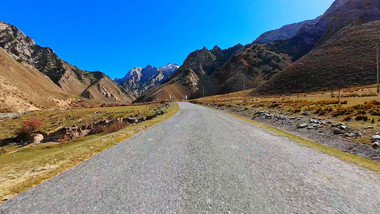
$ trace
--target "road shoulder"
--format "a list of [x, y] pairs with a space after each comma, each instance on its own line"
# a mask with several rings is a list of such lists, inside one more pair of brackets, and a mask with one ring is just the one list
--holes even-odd
[[19, 194], [28, 190], [33, 187], [66, 171], [91, 158], [97, 154], [105, 151], [145, 130], [146, 130], [174, 116], [181, 109], [177, 103], [173, 103], [171, 107], [167, 109], [166, 113], [155, 118], [130, 126], [119, 131], [106, 134], [91, 135], [63, 144], [56, 144], [48, 143], [26, 148], [14, 153], [7, 154], [0, 156], [0, 203], [6, 201]]
[[252, 120], [246, 117], [237, 114], [206, 106], [202, 105], [203, 106], [211, 109], [217, 111], [222, 112], [229, 115], [242, 120], [269, 131], [274, 134], [285, 137], [301, 145], [319, 150], [319, 151], [338, 158], [344, 161], [354, 163], [360, 166], [371, 170], [376, 172], [380, 174], [380, 163], [376, 161], [345, 152], [339, 150], [302, 137], [297, 135], [275, 127], [267, 124]]

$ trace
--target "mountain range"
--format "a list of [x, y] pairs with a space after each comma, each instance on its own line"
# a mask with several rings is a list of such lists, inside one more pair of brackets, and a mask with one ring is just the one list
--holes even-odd
[[144, 68], [136, 67], [131, 70], [122, 78], [113, 80], [99, 71], [92, 72], [84, 71], [60, 59], [52, 49], [39, 46], [30, 37], [26, 36], [15, 26], [0, 22], [0, 108], [1, 112], [32, 110], [44, 108], [74, 106], [89, 102], [101, 103], [110, 102], [125, 103], [175, 99], [194, 98], [206, 95], [224, 94], [254, 87], [253, 93], [259, 95], [334, 89], [356, 85], [374, 84], [376, 80], [375, 43], [380, 43], [380, 0], [336, 0], [326, 12], [315, 19], [292, 24], [264, 33], [250, 44], [244, 45], [239, 44], [227, 49], [222, 49], [216, 46], [210, 50], [205, 47], [190, 53], [181, 66], [172, 63], [160, 68], [149, 65]]
[[228, 93], [250, 88], [257, 88], [254, 93], [262, 94], [285, 93], [290, 91], [301, 92], [350, 86], [358, 84], [373, 84], [376, 80], [375, 50], [374, 46], [376, 42], [380, 43], [380, 1], [376, 0], [336, 0], [324, 14], [312, 20], [287, 25], [279, 29], [264, 33], [249, 45], [238, 45], [226, 50], [222, 50], [216, 46], [211, 51], [204, 48], [191, 53], [175, 74], [165, 83], [152, 89], [146, 94], [138, 98], [135, 102], [149, 101], [159, 99], [182, 99], [185, 95], [195, 98], [205, 95], [212, 95]]
[[[33, 39], [27, 36], [15, 26], [0, 21], [0, 45], [3, 62], [0, 66], [2, 82], [0, 86], [3, 90], [4, 95], [2, 99], [1, 111], [22, 111], [49, 107], [60, 106], [60, 103], [71, 103], [79, 98], [91, 99], [97, 102], [111, 102], [130, 103], [135, 99], [132, 95], [113, 81], [106, 75], [98, 71], [94, 72], [90, 72], [82, 70], [64, 61], [56, 55], [52, 49], [36, 45]], [[59, 94], [59, 96], [39, 96], [41, 93], [35, 93], [34, 98], [25, 95], [34, 91], [21, 90], [27, 86], [19, 86], [26, 82], [26, 78], [36, 80], [26, 84], [41, 89], [45, 88]], [[20, 100], [21, 98], [23, 105], [15, 104], [12, 102], [6, 102], [6, 100]], [[11, 92], [10, 88], [18, 89]], [[47, 101], [54, 99], [55, 102]], [[40, 72], [35, 72], [36, 69]], [[18, 75], [21, 73], [25, 75]]]
[[313, 25], [317, 23], [319, 21], [320, 17], [315, 18], [317, 19], [309, 20], [297, 23], [286, 25], [282, 27], [279, 29], [269, 31], [264, 33], [257, 38], [253, 43], [256, 44], [265, 44], [280, 40], [286, 40], [291, 38], [295, 36], [300, 29], [305, 25]]
[[124, 88], [132, 93], [135, 97], [139, 97], [147, 92], [152, 88], [161, 84], [167, 80], [174, 72], [176, 72], [179, 67], [177, 64], [170, 63], [165, 66], [159, 68], [149, 65], [144, 68], [140, 67], [136, 67], [130, 70], [125, 77], [118, 79], [116, 77], [115, 81]]
[[244, 46], [239, 44], [224, 51], [217, 46], [210, 50], [204, 47], [189, 54], [189, 55], [185, 60], [182, 66], [163, 84], [151, 90], [142, 96], [137, 98], [135, 102], [143, 102], [156, 100], [175, 99], [181, 99], [192, 96], [199, 88], [200, 84], [206, 81], [213, 73], [213, 72], [221, 67], [235, 55], [244, 50]]
[[285, 69], [269, 81], [258, 88], [257, 93], [264, 94], [283, 93], [288, 91], [299, 92], [333, 89], [357, 85], [374, 84], [376, 81], [376, 55], [375, 44], [380, 42], [380, 1], [376, 0], [337, 0], [332, 5], [314, 25], [304, 25], [292, 39], [276, 41], [271, 44], [272, 48], [286, 53], [292, 57], [294, 63]]

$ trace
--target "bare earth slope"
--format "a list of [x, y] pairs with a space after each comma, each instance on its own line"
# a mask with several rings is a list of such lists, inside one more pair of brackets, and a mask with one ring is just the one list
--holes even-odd
[[[205, 96], [212, 95], [229, 93], [244, 90], [244, 88], [254, 88], [259, 86], [284, 69], [291, 63], [291, 58], [286, 54], [282, 53], [278, 53], [267, 48], [267, 45], [262, 45], [252, 44], [254, 45], [247, 46], [244, 51], [234, 56], [219, 69], [215, 71], [203, 85], [205, 86]], [[193, 97], [200, 97], [204, 94], [202, 87], [198, 92], [193, 95]]]
[[[104, 74], [100, 72], [90, 72], [82, 70], [68, 63], [57, 56], [52, 49], [40, 46], [35, 43], [32, 38], [28, 37], [19, 29], [15, 26], [0, 21], [0, 47], [4, 49], [7, 53], [19, 62], [26, 63], [32, 66], [48, 77], [66, 93], [71, 95], [78, 96], [89, 93], [85, 92], [90, 86], [93, 88], [92, 93], [100, 96], [87, 96], [102, 102], [132, 102], [134, 98], [117, 84]], [[100, 86], [98, 84], [101, 81], [108, 83]]]
[[375, 42], [380, 43], [380, 21], [376, 21], [357, 26], [347, 27], [335, 34], [332, 38], [316, 48], [308, 54], [288, 67], [283, 71], [259, 88], [259, 92], [265, 94], [296, 92], [304, 92], [322, 89], [332, 89], [340, 87], [346, 87], [356, 85], [376, 84], [376, 55]]
[[181, 110], [174, 117], [151, 128], [60, 175], [1, 205], [0, 213], [136, 213], [379, 213], [380, 175], [376, 173], [319, 152], [311, 148], [304, 147], [285, 138], [274, 135], [253, 125], [220, 112], [203, 107], [181, 102]]
[[18, 112], [34, 110], [41, 108], [56, 106], [59, 104], [59, 100], [63, 101], [68, 98], [67, 94], [46, 76], [29, 65], [22, 65], [10, 56], [0, 47], [0, 111], [7, 112]]
[[338, 32], [346, 26], [359, 25], [373, 21], [380, 20], [380, 0], [336, 0], [326, 12], [320, 17], [316, 23], [312, 24], [305, 24], [297, 33], [294, 37], [283, 41], [276, 41], [274, 45], [283, 49], [281, 52], [285, 52], [292, 56], [294, 60], [297, 60], [306, 54], [314, 48], [330, 39], [334, 34]]

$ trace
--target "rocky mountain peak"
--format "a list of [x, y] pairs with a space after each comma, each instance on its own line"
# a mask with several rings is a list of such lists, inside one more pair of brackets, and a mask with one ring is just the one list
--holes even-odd
[[222, 50], [219, 46], [215, 45], [212, 50], [213, 51], [222, 51]]
[[202, 51], [209, 51], [206, 47], [205, 45], [201, 50]]
[[[90, 72], [82, 70], [64, 61], [56, 55], [51, 48], [42, 47], [36, 44], [33, 39], [25, 35], [21, 30], [14, 26], [0, 21], [0, 47], [4, 49], [7, 53], [9, 55], [19, 62], [30, 64], [33, 67], [44, 74], [65, 92], [70, 95], [81, 96], [87, 94], [86, 98], [93, 97], [96, 99], [104, 101], [113, 101], [130, 102], [134, 99], [123, 89], [101, 72]], [[108, 91], [114, 93], [113, 96], [105, 96], [97, 89], [100, 83], [101, 82]]]
[[8, 24], [4, 22], [0, 22], [0, 45], [3, 49], [7, 50], [8, 54], [9, 54], [18, 61], [25, 61], [29, 63], [32, 63], [32, 56], [33, 52], [31, 49], [36, 45], [33, 39], [27, 36], [20, 30], [16, 27], [12, 25]]
[[149, 70], [155, 68], [151, 65], [147, 65], [144, 69]]
[[176, 72], [179, 66], [172, 63], [170, 63], [165, 66], [158, 68], [151, 65], [147, 65], [147, 66], [143, 68], [139, 67], [136, 67], [129, 71], [127, 75], [120, 79], [115, 79], [116, 82], [124, 88], [130, 91], [137, 97], [142, 95], [148, 91], [149, 89], [162, 83], [166, 80], [175, 72]]
[[179, 67], [178, 65], [173, 63], [170, 63], [164, 66], [159, 68], [158, 70], [167, 76], [171, 76], [171, 74], [173, 74]]

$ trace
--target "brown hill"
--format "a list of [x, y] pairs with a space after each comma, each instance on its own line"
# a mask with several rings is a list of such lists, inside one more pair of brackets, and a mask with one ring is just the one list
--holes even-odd
[[[19, 62], [28, 63], [47, 76], [67, 94], [79, 96], [82, 95], [88, 95], [88, 89], [91, 89], [91, 96], [85, 96], [99, 101], [110, 102], [131, 102], [134, 98], [117, 84], [111, 80], [104, 74], [100, 72], [92, 72], [84, 71], [64, 61], [57, 56], [52, 49], [43, 47], [36, 45], [32, 38], [26, 36], [16, 27], [0, 21], [0, 46], [10, 55]], [[99, 82], [103, 83], [100, 88]], [[111, 95], [108, 93], [114, 93]]]
[[[253, 88], [259, 86], [286, 67], [291, 63], [291, 59], [287, 54], [279, 53], [271, 50], [265, 45], [260, 45], [254, 44], [249, 46], [241, 53], [232, 57], [232, 58], [219, 69], [213, 73], [211, 77], [204, 83], [205, 95], [211, 95], [229, 93], [242, 90], [245, 88]], [[203, 95], [203, 87], [201, 87], [199, 91], [191, 97], [199, 97]]]
[[81, 93], [81, 96], [86, 98], [91, 99], [99, 100], [109, 102], [126, 102], [124, 101], [130, 102], [134, 100], [133, 96], [129, 95], [129, 92], [124, 89], [115, 83], [114, 81], [104, 74], [100, 72], [92, 72], [96, 75], [99, 76], [96, 81], [97, 82], [94, 82]]
[[365, 24], [356, 26], [350, 26], [346, 27], [337, 33], [321, 45], [274, 77], [261, 87], [258, 88], [258, 92], [264, 94], [269, 94], [291, 92], [304, 92], [322, 89], [331, 89], [348, 86], [359, 85], [372, 84], [376, 82], [376, 55], [375, 44], [380, 42], [380, 21], [376, 21]]
[[60, 88], [46, 76], [31, 66], [29, 65], [22, 65], [10, 56], [0, 47], [0, 112], [18, 112], [35, 110], [48, 107], [64, 105], [68, 102], [69, 96]]
[[353, 25], [358, 25], [373, 21], [380, 20], [380, 0], [336, 0], [332, 5], [319, 19], [317, 23], [313, 24], [305, 24], [292, 39], [277, 41], [271, 44], [280, 51], [287, 53], [293, 57], [293, 60], [297, 60], [312, 50], [315, 46], [321, 45], [336, 33], [346, 26]]
[[198, 75], [191, 69], [185, 69], [178, 73], [168, 81], [161, 85], [154, 88], [147, 93], [138, 98], [133, 102], [148, 102], [157, 100], [184, 99], [186, 95], [188, 97], [198, 90], [198, 84], [200, 80]]
[[135, 102], [144, 102], [146, 101], [170, 99], [170, 95], [174, 99], [183, 99], [186, 95], [189, 97], [198, 90], [199, 83], [205, 81], [218, 69], [234, 56], [244, 50], [244, 46], [239, 45], [223, 50], [216, 45], [211, 51], [204, 47], [203, 49], [192, 52], [186, 59], [181, 67], [163, 84], [154, 88], [142, 96], [137, 98]]

